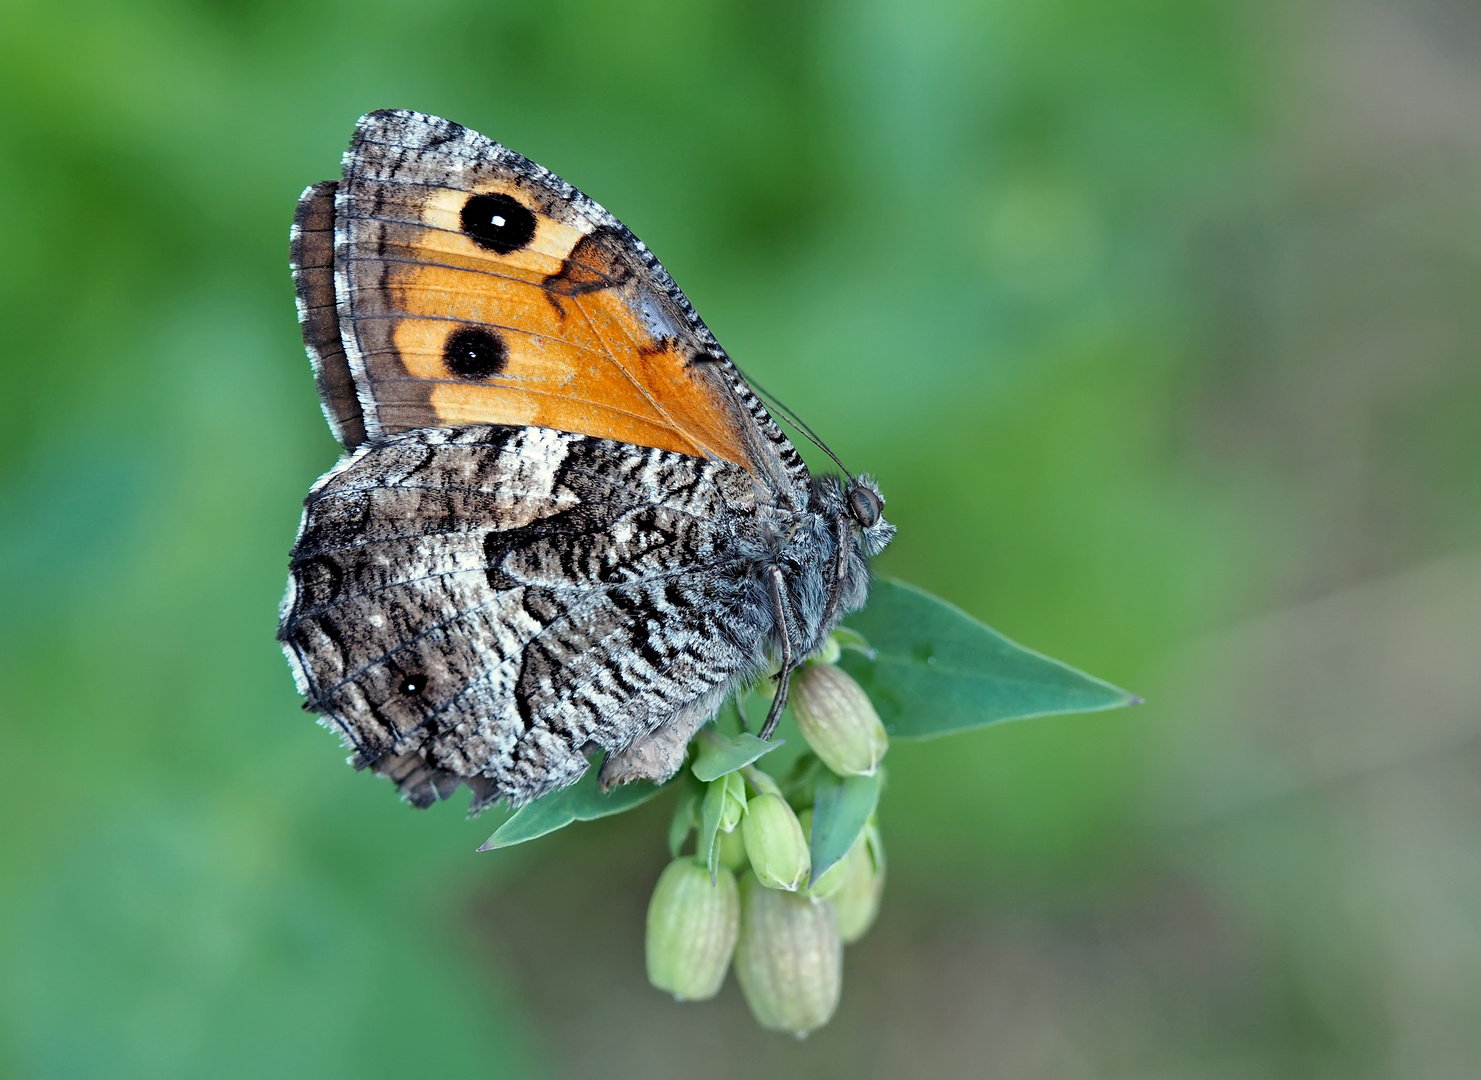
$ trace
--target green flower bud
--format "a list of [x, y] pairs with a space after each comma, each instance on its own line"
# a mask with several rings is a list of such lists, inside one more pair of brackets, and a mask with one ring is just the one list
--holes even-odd
[[877, 830], [870, 826], [840, 862], [825, 875], [824, 880], [836, 870], [841, 872], [841, 880], [828, 899], [834, 911], [840, 935], [844, 943], [851, 944], [862, 938], [872, 925], [878, 913], [884, 886], [884, 864]]
[[793, 810], [779, 794], [764, 792], [751, 797], [742, 821], [742, 833], [747, 854], [757, 877], [767, 888], [794, 891], [807, 880], [811, 869], [808, 841]]
[[722, 832], [719, 837], [719, 859], [720, 865], [737, 874], [747, 866], [747, 854], [744, 843], [742, 829], [736, 829], [727, 833]]
[[721, 986], [737, 940], [739, 916], [738, 888], [733, 873], [721, 867], [712, 885], [707, 866], [697, 858], [685, 857], [672, 861], [660, 875], [647, 911], [645, 947], [648, 980], [657, 988], [672, 993], [676, 1000], [703, 1000], [713, 997]]
[[799, 729], [809, 745], [828, 768], [838, 775], [872, 775], [888, 748], [887, 734], [869, 698], [855, 680], [838, 666], [816, 663], [805, 668], [797, 675], [792, 686], [790, 701]]
[[830, 635], [810, 660], [816, 664], [835, 664], [841, 655], [841, 647], [835, 638]]
[[741, 929], [735, 955], [736, 974], [746, 1001], [758, 1023], [769, 1029], [789, 1031], [800, 1037], [828, 1022], [835, 1010], [841, 993], [842, 945], [830, 904], [809, 902], [805, 897], [764, 888], [754, 875], [746, 874], [741, 881]]

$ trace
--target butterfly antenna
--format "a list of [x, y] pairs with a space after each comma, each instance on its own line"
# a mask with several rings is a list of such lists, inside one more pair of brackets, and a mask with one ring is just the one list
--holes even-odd
[[732, 360], [732, 364], [750, 386], [777, 409], [811, 442], [831, 458], [843, 472], [848, 479], [853, 480], [853, 475], [833, 451], [812, 430], [794, 411], [773, 394], [768, 391], [742, 370]]

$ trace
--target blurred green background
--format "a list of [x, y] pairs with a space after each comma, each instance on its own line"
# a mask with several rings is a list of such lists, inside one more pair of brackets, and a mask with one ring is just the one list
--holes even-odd
[[[5, 210], [0, 368], [0, 1075], [17, 1077], [510, 1076], [1454, 1077], [1475, 1074], [1481, 1023], [1481, 8], [1447, 0], [860, 0], [255, 3], [244, 0], [8, 0], [0, 6], [0, 204]], [[1016, 639], [1145, 695], [1139, 710], [1037, 721], [893, 749], [883, 819], [892, 875], [880, 924], [848, 954], [840, 1014], [804, 1044], [756, 1031], [731, 983], [714, 1004], [677, 1006], [645, 985], [641, 914], [663, 853], [664, 802], [504, 853], [474, 854], [494, 822], [467, 822], [457, 804], [413, 813], [303, 715], [273, 636], [288, 552], [307, 485], [335, 460], [293, 318], [286, 231], [300, 189], [333, 175], [357, 115], [391, 105], [441, 113], [512, 145], [600, 199], [656, 250], [734, 357], [882, 484], [901, 534], [879, 567], [939, 592]]]

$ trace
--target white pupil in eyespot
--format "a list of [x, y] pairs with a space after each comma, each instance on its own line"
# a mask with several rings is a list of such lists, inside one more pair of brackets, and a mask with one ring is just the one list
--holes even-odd
[[505, 226], [506, 220], [502, 215], [494, 215], [492, 218], [492, 225], [497, 228], [501, 228]]

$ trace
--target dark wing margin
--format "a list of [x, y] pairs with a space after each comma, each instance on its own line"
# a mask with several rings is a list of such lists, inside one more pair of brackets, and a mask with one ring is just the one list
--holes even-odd
[[335, 199], [338, 181], [326, 181], [308, 187], [300, 197], [290, 234], [290, 263], [295, 283], [298, 314], [305, 346], [312, 365], [324, 415], [336, 439], [347, 449], [353, 449], [367, 439], [364, 418], [340, 334], [335, 285]]

